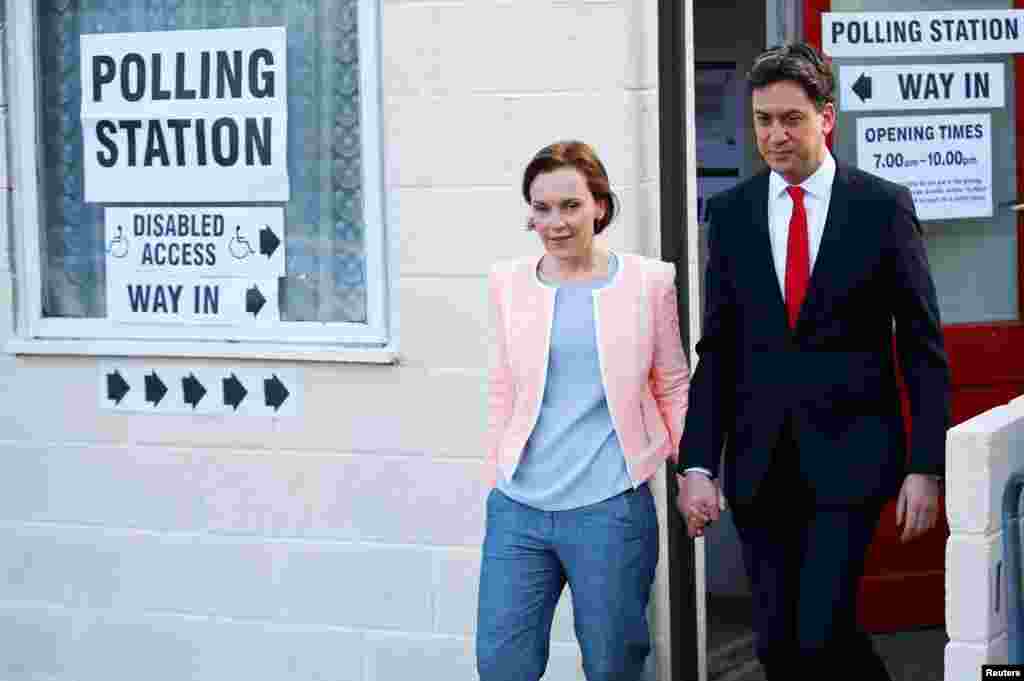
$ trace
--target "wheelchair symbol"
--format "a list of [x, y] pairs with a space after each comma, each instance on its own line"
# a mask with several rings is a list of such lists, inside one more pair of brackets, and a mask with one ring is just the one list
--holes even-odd
[[251, 255], [256, 254], [249, 242], [246, 237], [242, 236], [240, 232], [240, 226], [236, 226], [236, 235], [229, 241], [229, 250], [235, 259], [244, 259]]
[[123, 226], [118, 225], [117, 230], [117, 235], [111, 240], [106, 249], [106, 252], [116, 258], [123, 258], [127, 255], [129, 247], [129, 241], [123, 234]]

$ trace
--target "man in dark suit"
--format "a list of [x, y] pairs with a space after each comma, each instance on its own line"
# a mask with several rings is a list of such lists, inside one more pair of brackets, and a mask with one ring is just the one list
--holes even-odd
[[[797, 44], [770, 49], [756, 60], [748, 76], [757, 144], [768, 169], [711, 200], [703, 327], [680, 452], [678, 509], [686, 516], [689, 534], [698, 537], [719, 514], [718, 468], [724, 445], [724, 493], [732, 509], [753, 596], [758, 655], [769, 680], [799, 678], [805, 672], [846, 670], [861, 681], [890, 678], [868, 637], [856, 626], [856, 596], [866, 554], [884, 502], [898, 493], [898, 518], [904, 542], [921, 535], [936, 523], [949, 413], [948, 372], [935, 291], [910, 193], [904, 188], [834, 160], [825, 143], [836, 121], [832, 68], [813, 47]], [[899, 400], [892, 337], [895, 329], [898, 360], [909, 392], [913, 428], [909, 459]]]

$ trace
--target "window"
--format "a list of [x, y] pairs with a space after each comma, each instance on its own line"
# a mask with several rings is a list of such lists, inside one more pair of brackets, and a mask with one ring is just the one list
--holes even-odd
[[[11, 64], [13, 137], [16, 179], [14, 230], [19, 236], [19, 323], [15, 351], [78, 345], [103, 354], [117, 348], [136, 354], [286, 355], [388, 350], [394, 347], [382, 167], [378, 0], [38, 0], [13, 10]], [[25, 178], [39, 177], [33, 188]]]

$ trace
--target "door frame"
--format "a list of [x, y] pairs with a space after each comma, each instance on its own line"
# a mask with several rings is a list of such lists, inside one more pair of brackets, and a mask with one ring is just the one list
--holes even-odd
[[[693, 141], [687, 139], [687, 134], [694, 135], [693, 99], [686, 86], [692, 82], [694, 58], [692, 36], [694, 0], [658, 0], [658, 79], [660, 188], [660, 251], [662, 260], [675, 264], [679, 320], [690, 320], [689, 255], [688, 238], [690, 222], [696, 220], [696, 164], [692, 153]], [[687, 536], [685, 524], [675, 509], [675, 500], [678, 489], [674, 475], [667, 468], [665, 477], [667, 543], [669, 626], [668, 670], [659, 670], [659, 681], [695, 681], [706, 677], [699, 640], [697, 590], [698, 567], [695, 541]], [[689, 325], [684, 323], [680, 328], [684, 353], [690, 361], [691, 335]]]

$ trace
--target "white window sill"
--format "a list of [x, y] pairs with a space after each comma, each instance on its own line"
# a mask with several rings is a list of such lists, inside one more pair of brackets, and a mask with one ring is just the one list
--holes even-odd
[[262, 359], [344, 363], [381, 364], [399, 364], [398, 351], [392, 347], [365, 348], [330, 345], [314, 345], [211, 342], [153, 341], [99, 339], [95, 340], [73, 339], [41, 339], [11, 338], [5, 345], [5, 352], [16, 355], [66, 355], [144, 357], [194, 357], [240, 359]]

